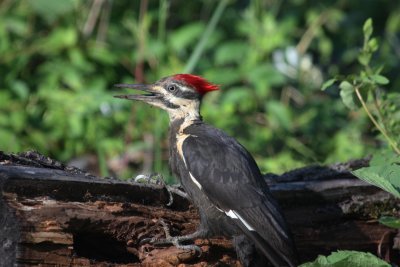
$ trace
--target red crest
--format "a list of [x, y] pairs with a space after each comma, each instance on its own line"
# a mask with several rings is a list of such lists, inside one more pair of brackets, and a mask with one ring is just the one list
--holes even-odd
[[206, 94], [206, 93], [211, 91], [218, 90], [219, 86], [215, 84], [213, 84], [209, 82], [205, 79], [199, 76], [194, 75], [190, 74], [177, 74], [172, 77], [175, 79], [181, 81], [183, 81], [194, 88], [199, 93], [202, 95]]

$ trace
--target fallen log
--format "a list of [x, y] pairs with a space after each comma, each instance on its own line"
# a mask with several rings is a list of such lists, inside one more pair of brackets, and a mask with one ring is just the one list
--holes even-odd
[[[172, 235], [188, 234], [195, 230], [199, 219], [196, 210], [185, 197], [176, 190], [172, 192], [172, 202], [170, 206], [170, 194], [164, 185], [144, 184], [96, 177], [75, 168], [68, 167], [34, 152], [28, 152], [17, 155], [0, 153], [0, 187], [2, 194], [0, 201], [0, 266], [37, 266], [176, 266], [184, 262], [188, 266], [213, 266], [217, 265], [240, 266], [229, 240], [217, 237], [207, 240], [195, 240], [204, 252], [200, 257], [189, 251], [184, 251], [170, 246], [158, 247], [139, 243], [144, 238], [165, 236], [160, 219], [169, 225]], [[399, 251], [392, 246], [399, 247], [396, 231], [378, 223], [377, 219], [382, 215], [399, 215], [400, 202], [389, 194], [352, 176], [349, 171], [368, 164], [368, 159], [330, 166], [312, 166], [295, 170], [279, 176], [271, 174], [265, 176], [273, 194], [281, 204], [293, 233], [302, 262], [313, 260], [319, 254], [328, 254], [332, 251], [348, 249], [372, 252], [391, 262], [399, 262]]]

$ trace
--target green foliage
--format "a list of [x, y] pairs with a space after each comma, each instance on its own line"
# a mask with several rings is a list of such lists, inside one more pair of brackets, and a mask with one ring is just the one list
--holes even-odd
[[354, 87], [350, 82], [346, 81], [342, 81], [339, 86], [340, 90], [340, 95], [344, 104], [349, 108], [351, 109], [355, 109], [357, 108], [355, 91]]
[[[383, 66], [375, 67], [371, 65], [371, 59], [374, 53], [379, 49], [377, 38], [371, 38], [373, 31], [373, 25], [371, 17], [365, 21], [363, 28], [364, 38], [363, 47], [358, 56], [358, 61], [362, 67], [358, 75], [353, 74], [328, 80], [322, 86], [322, 90], [325, 90], [336, 82], [342, 80], [339, 86], [340, 90], [340, 95], [344, 104], [350, 109], [355, 110], [362, 106], [373, 124], [396, 153], [400, 155], [400, 148], [399, 143], [400, 139], [399, 134], [400, 117], [397, 115], [400, 109], [399, 101], [389, 101], [386, 93], [382, 90], [380, 86], [389, 84], [389, 79], [381, 74]], [[400, 99], [400, 93], [390, 93], [391, 99]]]
[[370, 167], [366, 167], [353, 171], [352, 173], [359, 178], [367, 182], [379, 187], [388, 192], [399, 198], [400, 198], [400, 156], [394, 153], [390, 153], [380, 154], [376, 153], [370, 163]]
[[397, 229], [400, 229], [400, 218], [398, 218], [387, 216], [382, 216], [379, 220], [380, 223], [389, 227]]
[[[400, 157], [399, 134], [400, 116], [397, 115], [400, 111], [400, 93], [392, 93], [388, 94], [381, 90], [381, 86], [389, 84], [389, 79], [380, 74], [383, 70], [382, 66], [376, 67], [371, 66], [371, 59], [373, 55], [379, 48], [377, 38], [371, 38], [373, 31], [373, 26], [372, 19], [368, 18], [365, 22], [363, 27], [364, 39], [363, 47], [358, 56], [358, 61], [361, 65], [362, 69], [358, 75], [349, 75], [345, 77], [339, 77], [328, 80], [322, 85], [322, 90], [325, 90], [337, 81], [341, 81], [339, 86], [340, 90], [340, 95], [344, 104], [350, 109], [355, 110], [362, 106], [367, 115], [393, 151], [375, 152], [369, 166], [356, 170], [352, 172], [355, 176], [388, 192], [396, 197], [400, 198]], [[396, 228], [400, 227], [399, 219], [392, 217], [382, 217], [379, 221], [383, 224], [390, 227]]]
[[391, 265], [372, 254], [363, 252], [353, 251], [348, 251], [344, 250], [342, 251], [334, 252], [328, 256], [324, 256], [320, 255], [314, 262], [306, 263], [299, 266], [300, 267], [360, 267], [390, 267]]
[[[167, 166], [168, 156], [166, 135], [168, 126], [167, 117], [164, 113], [141, 104], [111, 98], [116, 92], [111, 85], [115, 83], [152, 82], [165, 75], [191, 70], [222, 86], [221, 91], [212, 93], [204, 98], [203, 115], [206, 121], [223, 129], [240, 140], [252, 153], [264, 172], [281, 172], [315, 162], [328, 163], [361, 157], [375, 148], [369, 145], [374, 142], [376, 133], [371, 131], [364, 115], [358, 108], [349, 113], [342, 105], [339, 94], [329, 89], [324, 94], [319, 91], [324, 77], [335, 77], [340, 72], [353, 73], [360, 68], [353, 63], [358, 57], [357, 47], [363, 46], [359, 60], [362, 66], [381, 66], [384, 61], [386, 73], [379, 67], [359, 75], [367, 86], [359, 92], [369, 100], [373, 92], [378, 94], [383, 126], [393, 139], [400, 130], [399, 97], [395, 90], [400, 84], [400, 78], [395, 70], [399, 68], [398, 51], [398, 5], [393, 2], [330, 1], [314, 5], [301, 1], [193, 1], [189, 2], [163, 1], [62, 1], [39, 0], [35, 1], [2, 1], [0, 7], [0, 149], [15, 152], [32, 148], [63, 161], [81, 156], [94, 155], [105, 175], [109, 169], [120, 176], [128, 177], [140, 171], [168, 173]], [[366, 23], [364, 44], [360, 44], [362, 22], [368, 17], [374, 18], [375, 29]], [[385, 94], [370, 87], [385, 85]], [[354, 97], [354, 91], [349, 90], [344, 98]], [[353, 103], [359, 107], [359, 101], [353, 98]], [[372, 55], [373, 50], [379, 54], [379, 58]]]

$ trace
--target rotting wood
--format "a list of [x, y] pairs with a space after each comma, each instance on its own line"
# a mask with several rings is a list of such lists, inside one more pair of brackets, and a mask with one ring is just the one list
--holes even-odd
[[[159, 222], [161, 218], [170, 225], [172, 235], [188, 234], [194, 231], [198, 222], [198, 215], [187, 199], [173, 192], [173, 205], [167, 206], [170, 196], [163, 186], [150, 184], [146, 185], [121, 181], [113, 179], [101, 179], [74, 168], [68, 168], [57, 162], [32, 152], [19, 155], [11, 155], [0, 153], [0, 185], [4, 194], [0, 205], [0, 239], [2, 243], [0, 250], [0, 260], [4, 266], [12, 266], [13, 262], [26, 266], [38, 265], [77, 266], [175, 266], [181, 263], [186, 263], [190, 266], [216, 265], [223, 263], [233, 266], [240, 266], [229, 240], [217, 237], [210, 240], [196, 240], [204, 252], [202, 256], [198, 257], [189, 251], [183, 251], [170, 246], [160, 247], [139, 244], [140, 240], [146, 237], [163, 237], [164, 233]], [[281, 204], [293, 233], [302, 261], [312, 260], [319, 254], [327, 254], [338, 249], [352, 249], [380, 253], [386, 260], [399, 261], [399, 252], [392, 248], [395, 241], [396, 231], [379, 224], [376, 219], [383, 214], [399, 215], [400, 203], [386, 192], [356, 179], [349, 173], [349, 169], [367, 165], [368, 159], [326, 167], [312, 166], [296, 170], [279, 176], [271, 174], [266, 175], [271, 191]]]

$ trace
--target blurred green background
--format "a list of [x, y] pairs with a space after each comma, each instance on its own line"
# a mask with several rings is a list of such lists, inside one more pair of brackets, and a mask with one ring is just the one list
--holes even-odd
[[122, 92], [112, 88], [115, 83], [153, 82], [164, 76], [185, 72], [198, 74], [222, 86], [220, 91], [211, 93], [205, 97], [202, 112], [205, 121], [222, 129], [238, 139], [255, 157], [262, 171], [279, 173], [308, 164], [337, 162], [366, 156], [381, 145], [364, 112], [347, 110], [340, 99], [339, 91], [334, 88], [324, 92], [320, 90], [323, 81], [339, 73], [344, 74], [357, 72], [357, 56], [363, 41], [362, 25], [369, 16], [374, 20], [374, 34], [379, 40], [380, 48], [373, 62], [384, 66], [383, 74], [392, 81], [385, 89], [394, 91], [400, 88], [399, 62], [400, 54], [400, 6], [396, 0], [358, 1], [333, 0], [323, 1], [289, 0], [154, 1], [102, 0], [81, 1], [73, 0], [39, 0], [23, 1], [1, 0], [0, 5], [0, 149], [9, 152], [35, 150], [64, 162], [87, 168], [94, 172], [127, 178], [139, 173], [160, 172], [168, 177], [167, 115], [144, 104], [116, 99], [111, 96]]

